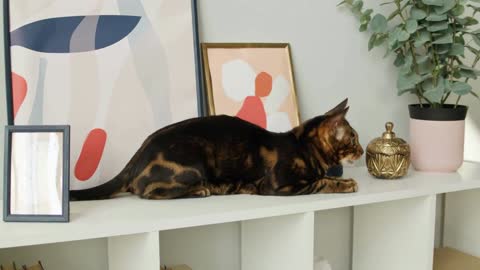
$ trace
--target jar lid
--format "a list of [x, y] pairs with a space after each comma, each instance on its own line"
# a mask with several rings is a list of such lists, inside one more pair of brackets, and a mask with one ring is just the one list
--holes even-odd
[[396, 135], [393, 131], [394, 124], [392, 122], [388, 122], [385, 124], [386, 132], [384, 132], [382, 136], [384, 140], [385, 139], [392, 139], [396, 137]]
[[381, 153], [379, 154], [392, 155], [399, 154], [406, 155], [410, 153], [410, 148], [408, 144], [402, 138], [397, 138], [395, 133], [393, 132], [394, 124], [391, 122], [386, 122], [385, 127], [386, 131], [382, 135], [382, 137], [377, 138], [371, 141], [367, 148], [367, 152], [372, 154]]

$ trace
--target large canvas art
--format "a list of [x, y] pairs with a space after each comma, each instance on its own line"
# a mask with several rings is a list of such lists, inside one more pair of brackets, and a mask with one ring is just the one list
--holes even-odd
[[200, 93], [195, 1], [189, 0], [86, 0], [76, 1], [54, 0], [5, 0], [7, 72], [7, 95], [9, 107], [9, 123], [17, 125], [71, 125], [71, 189], [85, 189], [104, 183], [119, 173], [149, 134], [166, 125], [199, 115]]

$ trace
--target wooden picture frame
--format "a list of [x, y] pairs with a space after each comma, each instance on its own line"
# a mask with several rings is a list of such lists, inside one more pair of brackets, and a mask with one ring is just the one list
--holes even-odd
[[[5, 126], [5, 133], [4, 179], [4, 200], [3, 219], [7, 222], [69, 222], [69, 195], [70, 165], [70, 126]], [[31, 189], [37, 187], [44, 188], [45, 185], [50, 185], [53, 199], [55, 207], [49, 207], [49, 210], [25, 210], [25, 208], [15, 206], [15, 212], [13, 209], [12, 199], [18, 200], [22, 194], [12, 194], [13, 187], [21, 187], [21, 181], [31, 181], [24, 185], [23, 192], [27, 186]], [[53, 180], [40, 176], [45, 176], [45, 169], [48, 165], [52, 165], [49, 176], [53, 175], [57, 178]], [[25, 166], [31, 169], [30, 177], [17, 176], [16, 171], [25, 172]], [[45, 196], [45, 191], [37, 192], [32, 191], [31, 194], [36, 197]], [[13, 152], [20, 149], [25, 151], [22, 151], [23, 156], [15, 157]], [[34, 208], [41, 208], [39, 201], [43, 202], [45, 200], [35, 199]], [[21, 162], [29, 162], [29, 165], [22, 166]], [[39, 158], [39, 154], [37, 150], [42, 152], [42, 158]], [[38, 147], [34, 147], [30, 142], [35, 142]], [[15, 145], [17, 138], [20, 145]], [[54, 214], [52, 208], [59, 212]], [[50, 137], [43, 136], [47, 132]], [[20, 137], [14, 136], [20, 133]], [[22, 140], [25, 147], [22, 148]], [[31, 185], [34, 183], [43, 185]], [[52, 214], [46, 212], [52, 210]], [[30, 138], [25, 136], [31, 134]], [[38, 179], [33, 179], [36, 175]], [[58, 189], [61, 188], [60, 195]], [[18, 164], [20, 168], [16, 169]], [[48, 141], [48, 145], [44, 144]], [[15, 161], [15, 165], [11, 164]], [[30, 197], [29, 200], [34, 201]]]
[[[283, 132], [300, 124], [300, 119], [290, 45], [286, 43], [202, 43], [202, 55], [204, 70], [205, 90], [206, 90], [208, 114], [213, 115], [221, 114], [234, 115], [272, 131]], [[249, 98], [260, 107], [260, 111], [265, 109], [265, 115], [259, 116], [267, 120], [251, 121], [246, 117], [242, 117], [242, 111]], [[237, 78], [235, 74], [227, 76], [234, 79], [229, 85], [245, 85], [244, 89], [248, 89], [243, 96], [235, 93], [235, 90], [227, 90], [226, 75], [228, 70], [232, 70], [230, 74], [236, 70], [242, 70], [246, 75], [241, 75]], [[269, 124], [270, 117], [275, 121], [286, 120], [286, 113], [288, 116], [289, 124], [285, 121], [277, 126]], [[275, 105], [268, 104], [274, 95], [285, 100], [278, 99]], [[282, 87], [283, 93], [276, 93], [276, 85]], [[228, 100], [228, 104], [219, 110], [222, 101]], [[210, 54], [216, 49], [216, 57]], [[287, 107], [286, 111], [278, 108], [283, 106]], [[233, 93], [229, 96], [220, 92]], [[265, 53], [265, 61], [261, 56]], [[226, 65], [231, 65], [227, 69]], [[271, 64], [268, 59], [272, 60]]]

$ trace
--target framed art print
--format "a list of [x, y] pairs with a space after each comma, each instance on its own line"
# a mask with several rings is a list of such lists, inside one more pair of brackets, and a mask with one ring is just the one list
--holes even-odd
[[285, 132], [299, 124], [299, 114], [297, 104], [293, 71], [290, 50], [290, 46], [286, 44], [266, 44], [236, 43], [232, 44], [214, 43], [204, 43], [202, 47], [203, 60], [207, 90], [209, 114], [214, 115], [223, 114], [235, 116], [271, 131], [278, 132]]
[[72, 129], [71, 138], [71, 186], [73, 190], [90, 188], [104, 183], [119, 173], [149, 134], [171, 123], [198, 116], [202, 110], [200, 59], [197, 28], [196, 0], [88, 0], [76, 1], [54, 0], [4, 0], [5, 24], [8, 118], [10, 125], [70, 125]]
[[4, 220], [11, 222], [69, 222], [69, 162], [70, 126], [7, 126], [5, 130], [4, 187]]

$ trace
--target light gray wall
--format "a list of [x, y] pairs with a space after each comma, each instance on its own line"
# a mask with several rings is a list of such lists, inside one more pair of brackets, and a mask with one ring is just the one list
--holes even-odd
[[[298, 91], [299, 104], [302, 118], [306, 119], [321, 114], [346, 97], [350, 98], [351, 110], [348, 117], [360, 135], [361, 141], [364, 145], [372, 138], [380, 135], [386, 121], [393, 120], [397, 125], [396, 131], [402, 136], [406, 136], [408, 116], [406, 106], [409, 101], [409, 96], [397, 97], [395, 87], [396, 77], [391, 63], [392, 59], [383, 60], [384, 49], [367, 53], [368, 36], [357, 31], [358, 27], [356, 19], [346, 10], [337, 8], [335, 0], [320, 1], [316, 0], [264, 0], [260, 1], [244, 0], [227, 1], [223, 0], [200, 1], [200, 23], [203, 42], [287, 42], [291, 44]], [[378, 1], [366, 1], [374, 4]]]
[[[395, 130], [399, 136], [407, 138], [408, 116], [406, 104], [415, 100], [408, 96], [397, 97], [395, 87], [396, 75], [391, 63], [392, 59], [383, 59], [384, 50], [376, 50], [371, 53], [367, 52], [368, 35], [357, 31], [357, 22], [349, 12], [336, 6], [337, 0], [199, 0], [199, 10], [201, 38], [203, 42], [287, 42], [291, 44], [298, 91], [299, 106], [302, 118], [306, 119], [321, 114], [346, 97], [350, 98], [351, 110], [348, 117], [360, 135], [362, 145], [380, 135], [386, 121], [394, 121], [396, 125]], [[315, 245], [317, 252], [330, 256], [336, 266], [335, 270], [347, 270], [350, 260], [346, 259], [350, 253], [346, 248], [351, 240], [351, 209], [341, 209], [334, 212], [317, 215], [316, 219], [321, 226], [315, 226], [320, 231], [316, 236], [323, 240]], [[36, 260], [34, 253], [50, 258], [60, 248], [63, 252], [79, 256], [70, 256], [71, 260], [81, 262], [87, 258], [92, 262], [87, 268], [78, 267], [78, 269], [105, 270], [105, 240], [97, 240], [50, 246], [16, 249], [4, 254], [0, 259], [5, 259], [9, 255], [25, 259]], [[469, 159], [479, 158], [480, 150], [475, 153], [471, 149], [479, 149], [477, 132], [480, 128], [480, 115], [479, 106], [471, 109], [467, 138], [467, 150]], [[0, 124], [4, 125], [6, 121], [4, 99], [4, 91], [0, 91]], [[378, 1], [367, 0], [366, 5], [377, 7]], [[342, 226], [326, 220], [333, 215]], [[235, 249], [230, 242], [226, 242], [224, 249]], [[51, 270], [62, 269], [61, 265], [52, 265]], [[0, 149], [3, 145], [3, 131], [0, 140]], [[3, 155], [0, 155], [0, 162], [3, 166]], [[0, 85], [5, 85], [1, 75]], [[333, 230], [334, 234], [323, 234]], [[0, 64], [0, 74], [4, 73]], [[469, 101], [474, 104], [479, 101]], [[3, 54], [0, 61], [3, 62]]]

